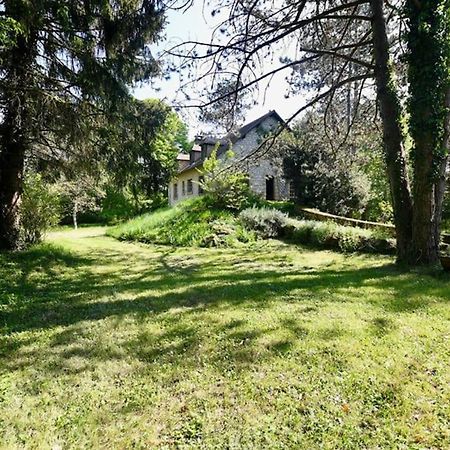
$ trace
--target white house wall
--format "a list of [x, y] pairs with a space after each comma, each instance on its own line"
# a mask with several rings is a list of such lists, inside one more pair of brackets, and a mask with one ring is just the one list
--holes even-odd
[[[199, 185], [198, 183], [200, 174], [197, 169], [194, 168], [185, 172], [178, 174], [176, 179], [172, 180], [169, 184], [169, 190], [168, 194], [169, 198], [169, 204], [173, 205], [185, 199], [195, 197], [199, 195]], [[193, 182], [193, 192], [190, 194], [187, 193], [187, 183], [190, 178]], [[174, 196], [174, 186], [175, 182], [178, 186], [178, 197], [177, 200]], [[183, 180], [185, 183], [185, 194], [182, 193], [182, 186]]]

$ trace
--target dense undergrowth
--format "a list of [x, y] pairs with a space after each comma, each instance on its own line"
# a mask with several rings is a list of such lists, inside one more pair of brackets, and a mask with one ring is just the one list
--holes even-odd
[[343, 226], [330, 222], [288, 219], [287, 214], [278, 210], [279, 204], [265, 205], [245, 209], [239, 213], [217, 208], [212, 205], [205, 196], [182, 202], [172, 208], [165, 208], [136, 218], [108, 230], [107, 234], [118, 239], [148, 243], [182, 246], [201, 246], [230, 247], [269, 238], [283, 238], [295, 243], [311, 245], [315, 247], [335, 249], [346, 252], [368, 252], [391, 253], [396, 249], [393, 240], [375, 231]]
[[308, 220], [292, 220], [286, 229], [285, 234], [291, 242], [310, 245], [321, 248], [336, 249], [345, 252], [357, 252], [390, 254], [395, 252], [395, 240], [390, 237], [379, 230], [372, 230], [339, 225], [333, 222], [324, 222]]

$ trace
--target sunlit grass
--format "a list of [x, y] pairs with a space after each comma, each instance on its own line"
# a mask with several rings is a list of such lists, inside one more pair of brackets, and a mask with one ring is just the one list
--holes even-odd
[[253, 244], [251, 248], [229, 249], [174, 248], [123, 243], [102, 235], [102, 227], [52, 233], [50, 242], [19, 255], [0, 255], [0, 448], [66, 448], [373, 448], [442, 449], [448, 446], [449, 388], [449, 318], [450, 276], [443, 274], [406, 273], [397, 271], [389, 257], [351, 256], [325, 251], [313, 251], [274, 242]]

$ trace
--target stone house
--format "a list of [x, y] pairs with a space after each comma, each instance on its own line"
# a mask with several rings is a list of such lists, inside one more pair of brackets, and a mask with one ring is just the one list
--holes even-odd
[[235, 132], [221, 138], [210, 136], [198, 136], [195, 140], [195, 144], [189, 155], [180, 153], [178, 157], [178, 172], [169, 184], [169, 204], [173, 205], [182, 200], [202, 194], [199, 184], [201, 177], [199, 170], [203, 167], [203, 162], [211, 153], [214, 147], [219, 144], [217, 152], [218, 158], [223, 158], [230, 147], [235, 155], [229, 163], [248, 175], [249, 185], [252, 191], [258, 195], [268, 200], [287, 200], [294, 194], [289, 181], [285, 179], [283, 171], [283, 162], [282, 158], [272, 154], [267, 154], [258, 148], [264, 138], [274, 131], [284, 123], [281, 117], [275, 111], [271, 111], [259, 118], [245, 125]]

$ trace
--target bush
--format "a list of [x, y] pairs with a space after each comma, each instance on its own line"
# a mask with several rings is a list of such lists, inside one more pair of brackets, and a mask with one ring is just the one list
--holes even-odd
[[239, 219], [241, 223], [246, 229], [255, 231], [260, 237], [264, 238], [277, 237], [281, 235], [284, 228], [287, 224], [287, 220], [288, 216], [280, 211], [275, 209], [261, 208], [252, 207], [244, 210], [239, 214]]
[[127, 189], [118, 189], [114, 187], [107, 186], [105, 190], [105, 196], [102, 200], [100, 210], [97, 217], [103, 222], [114, 224], [148, 212], [154, 211], [168, 206], [167, 196], [162, 193], [153, 193], [150, 197], [146, 196], [141, 193], [134, 197]]
[[338, 249], [344, 252], [352, 252], [359, 251], [366, 252], [393, 253], [395, 249], [395, 245], [393, 239], [382, 238], [375, 232], [361, 228], [341, 226], [333, 222], [305, 221], [291, 221], [289, 229], [289, 237], [292, 241], [303, 244], [311, 244], [320, 247]]
[[212, 206], [218, 209], [225, 209], [234, 211], [238, 211], [250, 205], [252, 195], [248, 183], [247, 175], [241, 172], [234, 170], [229, 166], [227, 166], [227, 161], [233, 158], [233, 153], [228, 151], [224, 160], [217, 159], [217, 146], [205, 161], [201, 172], [203, 176], [203, 181], [199, 184]]
[[60, 218], [61, 211], [59, 197], [53, 187], [48, 185], [44, 182], [39, 174], [30, 173], [26, 175], [24, 182], [24, 189], [22, 197], [21, 210], [21, 242], [23, 246], [26, 246], [40, 242], [48, 230], [57, 224]]
[[260, 198], [262, 197], [257, 197], [257, 201], [252, 201], [252, 206], [264, 207], [272, 209], [276, 209], [290, 216], [294, 216], [298, 215], [297, 210], [297, 205], [292, 201], [281, 201], [267, 200]]
[[113, 187], [107, 186], [105, 190], [105, 196], [101, 202], [101, 209], [99, 213], [99, 219], [105, 222], [112, 223], [117, 222], [122, 219], [129, 219], [137, 214], [136, 205], [133, 203], [132, 198], [126, 191], [117, 189]]
[[366, 210], [364, 214], [364, 219], [366, 220], [384, 223], [393, 223], [393, 208], [391, 202], [384, 200], [380, 200], [375, 197], [369, 200]]

